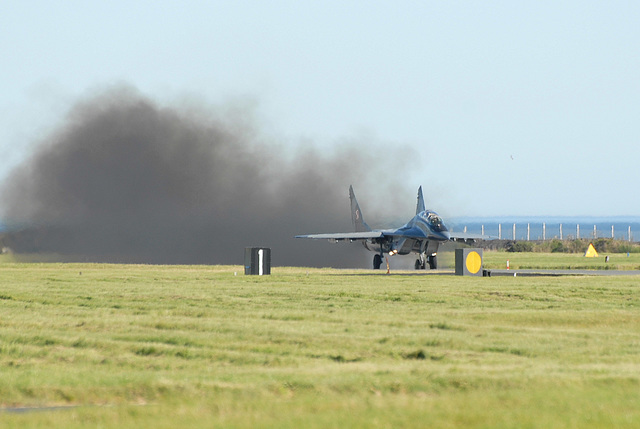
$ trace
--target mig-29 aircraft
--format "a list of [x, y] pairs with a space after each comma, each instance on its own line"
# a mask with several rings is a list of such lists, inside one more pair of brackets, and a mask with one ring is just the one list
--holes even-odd
[[362, 241], [365, 248], [376, 253], [373, 260], [373, 269], [380, 269], [384, 254], [387, 253], [391, 256], [398, 254], [405, 255], [412, 253], [418, 253], [418, 258], [415, 263], [415, 269], [425, 269], [428, 262], [430, 269], [437, 269], [437, 253], [439, 245], [450, 240], [465, 240], [486, 239], [490, 237], [478, 234], [456, 233], [450, 232], [439, 215], [434, 211], [426, 209], [421, 186], [418, 190], [416, 215], [402, 227], [395, 229], [374, 230], [370, 228], [364, 220], [352, 186], [349, 187], [352, 220], [356, 232], [297, 235], [296, 238], [325, 239], [336, 242], [346, 240], [353, 241]]

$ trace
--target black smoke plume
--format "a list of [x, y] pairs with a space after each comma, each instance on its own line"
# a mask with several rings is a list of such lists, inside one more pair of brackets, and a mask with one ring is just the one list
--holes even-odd
[[[370, 255], [358, 244], [335, 244], [294, 239], [295, 234], [351, 230], [347, 189], [350, 183], [362, 184], [361, 194], [365, 196], [376, 181], [367, 179], [367, 173], [376, 162], [369, 158], [370, 148], [349, 144], [327, 156], [310, 147], [299, 146], [295, 149], [264, 140], [254, 122], [241, 114], [227, 115], [194, 108], [162, 106], [131, 88], [111, 89], [78, 103], [71, 111], [60, 128], [38, 145], [31, 155], [8, 176], [0, 193], [3, 222], [14, 230], [3, 237], [3, 242], [17, 253], [42, 253], [59, 255], [62, 260], [139, 263], [242, 264], [244, 246], [272, 247], [272, 264], [277, 265], [356, 267], [369, 265]], [[381, 195], [392, 190], [388, 186], [379, 189]]]

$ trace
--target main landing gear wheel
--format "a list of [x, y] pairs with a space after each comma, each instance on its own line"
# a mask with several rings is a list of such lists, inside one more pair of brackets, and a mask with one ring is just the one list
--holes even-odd
[[382, 259], [381, 255], [377, 254], [376, 254], [373, 259], [373, 268], [376, 269], [380, 269], [380, 268], [382, 264]]
[[437, 269], [437, 259], [436, 255], [432, 255], [427, 258], [429, 265], [430, 269]]

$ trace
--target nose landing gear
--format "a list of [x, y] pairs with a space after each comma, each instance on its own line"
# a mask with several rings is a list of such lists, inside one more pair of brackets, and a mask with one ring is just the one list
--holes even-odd
[[422, 269], [426, 269], [426, 264], [428, 263], [430, 269], [437, 269], [437, 257], [435, 253], [431, 255], [430, 255], [425, 258], [425, 254], [420, 254], [419, 259], [416, 259], [415, 264], [415, 269], [417, 270]]

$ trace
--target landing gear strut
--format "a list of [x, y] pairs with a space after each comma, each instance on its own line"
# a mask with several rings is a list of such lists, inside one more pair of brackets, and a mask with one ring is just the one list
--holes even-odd
[[426, 267], [425, 259], [424, 254], [421, 253], [419, 256], [419, 259], [416, 259], [415, 264], [415, 268], [416, 270], [425, 269]]

